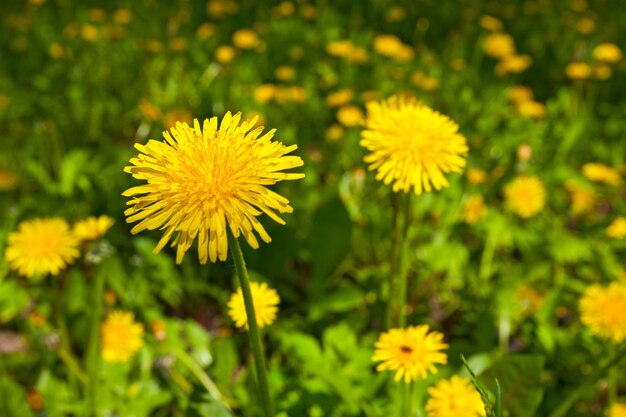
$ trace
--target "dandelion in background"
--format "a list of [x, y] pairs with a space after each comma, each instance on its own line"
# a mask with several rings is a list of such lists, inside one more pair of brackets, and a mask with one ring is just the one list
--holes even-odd
[[587, 64], [583, 62], [572, 62], [566, 66], [565, 70], [566, 76], [573, 80], [581, 80], [586, 79], [590, 77], [592, 72], [592, 68]]
[[114, 223], [114, 219], [105, 215], [103, 215], [98, 217], [92, 216], [75, 223], [72, 232], [79, 240], [97, 240], [104, 236], [106, 233]]
[[621, 403], [617, 403], [617, 404], [612, 405], [609, 412], [609, 417], [626, 417], [626, 404]]
[[436, 364], [447, 364], [447, 356], [443, 351], [449, 346], [443, 342], [443, 334], [437, 331], [429, 332], [429, 326], [425, 325], [411, 326], [405, 329], [395, 328], [381, 334], [375, 344], [375, 353], [372, 359], [375, 362], [382, 362], [377, 366], [376, 371], [396, 371], [395, 381], [403, 380], [407, 384], [418, 379], [425, 379], [429, 373], [437, 374]]
[[621, 49], [616, 45], [612, 43], [604, 43], [600, 44], [594, 48], [593, 53], [594, 58], [600, 61], [613, 64], [618, 62], [622, 59], [623, 55]]
[[441, 380], [433, 387], [428, 388], [428, 393], [430, 397], [425, 407], [428, 417], [479, 417], [486, 416], [485, 407], [480, 395], [472, 384], [469, 379], [460, 377], [455, 375], [448, 379]]
[[[270, 324], [275, 320], [278, 310], [278, 305], [280, 301], [279, 295], [275, 290], [271, 288], [265, 283], [250, 282], [250, 288], [253, 301], [257, 324], [261, 328]], [[248, 321], [241, 287], [237, 292], [233, 293], [228, 303], [229, 315], [238, 328], [248, 328]]]
[[29, 277], [46, 274], [58, 275], [60, 271], [64, 269], [75, 261], [80, 255], [78, 239], [73, 235], [67, 222], [60, 218], [40, 218], [21, 222], [18, 226], [18, 230], [9, 234], [5, 256], [11, 267], [21, 275]]
[[503, 59], [510, 56], [515, 55], [516, 51], [515, 43], [513, 39], [510, 35], [503, 33], [491, 33], [486, 39], [484, 45], [484, 50], [487, 55], [494, 58]]
[[603, 183], [609, 185], [618, 185], [621, 181], [621, 176], [619, 172], [615, 169], [609, 166], [599, 163], [585, 163], [582, 168], [582, 174], [588, 179], [595, 182]]
[[525, 218], [533, 217], [541, 211], [545, 205], [546, 195], [545, 187], [539, 178], [532, 176], [519, 176], [505, 186], [504, 191], [506, 203], [509, 209], [520, 217]]
[[433, 189], [439, 190], [449, 185], [445, 175], [450, 172], [461, 172], [466, 163], [464, 156], [469, 150], [464, 136], [458, 132], [459, 126], [447, 117], [412, 99], [394, 96], [385, 101], [368, 103], [365, 127], [361, 135], [361, 145], [371, 152], [363, 158], [371, 170], [377, 170], [376, 179], [388, 184], [393, 183], [393, 191], [409, 192], [412, 186], [416, 195], [429, 192]]
[[581, 298], [579, 307], [581, 315], [581, 321], [593, 334], [613, 341], [617, 343], [624, 341], [626, 338], [626, 286], [618, 283], [612, 283], [607, 287], [596, 284], [589, 286], [584, 292]]
[[274, 129], [261, 136], [264, 127], [254, 128], [257, 118], [241, 123], [241, 113], [233, 115], [228, 111], [219, 125], [217, 117], [206, 119], [201, 127], [196, 118], [192, 127], [180, 122], [168, 132], [163, 133], [165, 141], [150, 140], [146, 145], [135, 144], [140, 154], [130, 160], [132, 165], [124, 169], [134, 177], [147, 183], [127, 189], [122, 195], [133, 198], [126, 204], [132, 206], [124, 212], [129, 223], [140, 222], [130, 231], [135, 234], [145, 230], [163, 230], [163, 235], [153, 252], [158, 253], [170, 240], [172, 246], [177, 246], [176, 262], [180, 264], [185, 253], [197, 237], [200, 263], [226, 260], [228, 251], [227, 232], [228, 227], [236, 238], [242, 235], [251, 247], [258, 248], [257, 234], [265, 243], [272, 240], [257, 218], [264, 213], [279, 224], [285, 223], [276, 213], [289, 213], [293, 211], [287, 199], [267, 188], [280, 181], [304, 178], [302, 173], [285, 173], [280, 171], [303, 166], [301, 157], [286, 155], [297, 149], [297, 145], [286, 146], [279, 142], [273, 142]]
[[139, 323], [135, 322], [133, 313], [117, 310], [110, 313], [105, 321], [101, 324], [101, 351], [102, 357], [105, 361], [113, 363], [120, 363], [127, 362], [134, 354], [138, 352], [143, 345], [143, 335], [144, 331], [143, 326]]
[[484, 201], [481, 195], [470, 195], [466, 200], [463, 207], [464, 211], [464, 221], [469, 224], [474, 224], [480, 220], [484, 216], [486, 209]]
[[626, 217], [618, 217], [612, 221], [610, 225], [605, 230], [606, 235], [614, 239], [618, 239], [620, 240], [626, 238]]

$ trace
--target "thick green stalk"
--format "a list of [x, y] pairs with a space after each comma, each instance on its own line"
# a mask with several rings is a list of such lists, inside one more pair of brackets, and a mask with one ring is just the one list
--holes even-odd
[[398, 193], [392, 192], [391, 195], [392, 217], [391, 234], [390, 239], [391, 243], [390, 256], [390, 269], [388, 277], [388, 296], [385, 320], [385, 327], [387, 330], [395, 326], [396, 322], [395, 317], [397, 307], [396, 304], [397, 300], [398, 274], [399, 267], [398, 263], [399, 241], [399, 210], [399, 197]]
[[407, 193], [404, 198], [403, 225], [401, 240], [400, 251], [398, 256], [399, 260], [398, 299], [397, 303], [398, 313], [398, 326], [403, 329], [406, 325], [407, 299], [408, 262], [409, 240], [409, 230], [412, 220], [412, 216], [411, 193]]
[[263, 348], [256, 320], [255, 311], [250, 286], [248, 274], [243, 255], [238, 240], [229, 231], [228, 239], [236, 270], [239, 279], [247, 315], [249, 338], [256, 366], [257, 382], [258, 389], [261, 397], [263, 410], [266, 417], [273, 417], [267, 377]]
[[104, 288], [104, 274], [96, 272], [92, 281], [92, 311], [90, 327], [90, 333], [86, 357], [86, 362], [85, 366], [88, 375], [87, 384], [87, 393], [86, 393], [88, 416], [97, 416], [98, 380], [100, 365], [100, 327], [102, 316], [102, 307]]

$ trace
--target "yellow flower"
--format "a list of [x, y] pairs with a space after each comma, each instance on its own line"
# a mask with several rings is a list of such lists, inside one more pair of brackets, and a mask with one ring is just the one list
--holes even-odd
[[447, 355], [441, 351], [449, 346], [443, 342], [443, 334], [437, 331], [429, 332], [429, 325], [421, 325], [419, 326], [410, 326], [405, 329], [391, 329], [387, 332], [382, 333], [375, 344], [375, 353], [372, 359], [375, 362], [382, 362], [376, 366], [376, 371], [396, 371], [395, 381], [403, 380], [407, 384], [419, 378], [426, 379], [428, 373], [437, 374], [435, 364], [447, 364]]
[[586, 288], [580, 300], [580, 306], [581, 322], [590, 329], [592, 334], [608, 339], [618, 343], [626, 340], [626, 286], [618, 283], [611, 283], [608, 287], [604, 287], [598, 284], [594, 284]]
[[468, 181], [472, 184], [477, 185], [486, 182], [487, 178], [487, 174], [484, 170], [476, 168], [469, 168], [467, 172]]
[[0, 190], [7, 190], [13, 188], [17, 182], [17, 177], [15, 173], [11, 171], [0, 169]]
[[180, 122], [168, 132], [163, 133], [165, 141], [150, 140], [146, 145], [135, 144], [140, 154], [130, 160], [132, 165], [124, 169], [134, 177], [147, 183], [126, 190], [122, 195], [133, 198], [126, 204], [132, 206], [124, 212], [129, 223], [139, 221], [130, 232], [134, 234], [147, 230], [163, 229], [164, 234], [153, 253], [158, 253], [170, 239], [177, 248], [176, 262], [180, 263], [197, 236], [199, 261], [205, 264], [209, 257], [213, 263], [218, 257], [223, 262], [227, 257], [227, 226], [236, 238], [242, 234], [251, 247], [258, 248], [259, 244], [254, 231], [267, 243], [272, 240], [256, 217], [264, 213], [280, 224], [285, 223], [276, 213], [289, 213], [293, 211], [287, 199], [267, 188], [280, 181], [304, 178], [304, 174], [280, 172], [304, 165], [300, 157], [286, 155], [296, 149], [297, 145], [286, 146], [271, 140], [276, 130], [271, 130], [259, 138], [264, 127], [255, 128], [256, 118], [241, 123], [241, 112], [234, 115], [227, 111], [218, 128], [218, 118], [205, 119], [202, 127], [196, 118], [192, 127]]
[[573, 215], [577, 216], [592, 212], [596, 205], [596, 197], [593, 191], [572, 180], [568, 180], [565, 184], [565, 189], [569, 192], [570, 202], [571, 203], [570, 210]]
[[10, 263], [11, 268], [15, 270], [20, 274], [29, 277], [48, 273], [56, 275], [69, 264], [73, 263], [80, 254], [78, 248], [79, 242], [73, 235], [66, 221], [59, 218], [39, 218], [19, 223], [17, 231], [9, 234], [7, 247], [5, 253], [6, 260]]
[[344, 137], [345, 133], [345, 129], [340, 125], [338, 124], [331, 124], [326, 130], [326, 139], [329, 141], [334, 142], [339, 140]]
[[485, 407], [480, 395], [469, 379], [460, 377], [455, 375], [448, 379], [441, 380], [433, 387], [428, 388], [428, 394], [431, 396], [426, 405], [427, 417], [479, 417], [486, 416]]
[[87, 41], [92, 42], [97, 40], [99, 36], [99, 32], [98, 28], [92, 25], [86, 24], [88, 25], [84, 25], [81, 29], [81, 35], [83, 39]]
[[615, 403], [611, 408], [609, 413], [609, 417], [626, 417], [626, 404], [621, 403]]
[[[258, 327], [263, 327], [270, 324], [275, 320], [278, 310], [278, 305], [280, 301], [279, 295], [275, 290], [271, 288], [265, 283], [250, 282], [250, 289], [252, 296], [256, 319]], [[236, 291], [238, 292], [233, 293], [227, 305], [229, 309], [228, 313], [231, 318], [239, 328], [248, 328], [248, 323], [244, 300], [241, 288]]]
[[469, 224], [473, 224], [477, 222], [482, 218], [485, 213], [486, 208], [482, 196], [478, 195], [472, 195], [465, 201], [464, 208], [464, 221]]
[[294, 68], [290, 66], [280, 66], [276, 68], [275, 73], [276, 78], [282, 81], [290, 81], [294, 79], [296, 75], [296, 72]]
[[329, 94], [326, 98], [326, 104], [330, 107], [338, 107], [346, 105], [353, 99], [354, 95], [353, 90], [345, 88], [347, 89], [342, 89], [335, 92]]
[[372, 152], [364, 157], [364, 161], [369, 164], [369, 170], [377, 170], [376, 180], [381, 180], [387, 185], [393, 182], [393, 191], [409, 192], [412, 186], [417, 196], [424, 191], [429, 192], [433, 189], [439, 190], [449, 185], [444, 173], [461, 172], [466, 163], [464, 156], [469, 152], [465, 137], [458, 132], [458, 125], [447, 117], [414, 100], [393, 96], [386, 101], [368, 103], [367, 108], [368, 113], [365, 125], [366, 129], [361, 132], [361, 145]]
[[196, 37], [201, 40], [205, 40], [209, 38], [214, 34], [215, 30], [215, 26], [211, 23], [205, 22], [197, 28], [196, 33]]
[[600, 63], [596, 63], [592, 68], [593, 76], [595, 79], [602, 80], [608, 80], [612, 75], [612, 70], [610, 66], [606, 64]]
[[351, 127], [356, 126], [362, 123], [363, 119], [363, 113], [360, 108], [352, 105], [348, 105], [340, 108], [337, 113], [337, 118], [340, 123], [347, 127]]
[[254, 98], [256, 102], [262, 103], [266, 103], [270, 101], [274, 98], [276, 91], [276, 87], [272, 84], [263, 84], [255, 89], [254, 94]]
[[142, 99], [139, 104], [139, 109], [143, 116], [148, 119], [153, 121], [157, 120], [161, 118], [161, 112], [158, 107], [157, 107], [147, 100], [146, 99]]
[[175, 109], [170, 111], [164, 115], [163, 120], [164, 124], [168, 129], [174, 127], [178, 122], [191, 123], [193, 117], [191, 113], [183, 109]]
[[581, 34], [588, 35], [594, 32], [596, 28], [596, 24], [594, 20], [591, 18], [587, 17], [583, 17], [576, 22], [576, 28]]
[[532, 91], [529, 87], [521, 85], [516, 85], [511, 87], [510, 87], [507, 93], [507, 96], [510, 101], [515, 104], [520, 104], [526, 102], [532, 101], [534, 97]]
[[132, 18], [132, 13], [129, 9], [123, 8], [116, 10], [114, 14], [114, 21], [119, 24], [126, 24], [130, 22]]
[[252, 49], [256, 47], [260, 42], [258, 35], [253, 31], [249, 29], [239, 29], [233, 34], [232, 38], [233, 44], [237, 47], [241, 49]]
[[403, 43], [400, 39], [393, 35], [377, 35], [374, 39], [373, 47], [375, 51], [381, 55], [404, 61], [411, 59], [413, 57], [413, 53], [412, 49]]
[[109, 314], [107, 318], [101, 325], [101, 354], [103, 359], [108, 362], [117, 363], [127, 362], [132, 356], [140, 350], [143, 345], [143, 339], [144, 327], [139, 323], [135, 322], [133, 313], [116, 310]]
[[354, 46], [350, 40], [340, 40], [331, 42], [327, 45], [326, 50], [329, 55], [341, 57], [348, 57], [353, 50]]
[[495, 68], [495, 73], [500, 76], [502, 76], [511, 73], [519, 73], [524, 71], [531, 66], [532, 62], [532, 58], [527, 55], [509, 55], [511, 56], [504, 57], [502, 61], [497, 64]]
[[612, 221], [610, 225], [606, 228], [605, 232], [607, 236], [616, 239], [622, 239], [626, 238], [626, 217], [618, 217]]
[[517, 108], [519, 112], [523, 117], [530, 118], [540, 118], [544, 116], [545, 112], [545, 107], [542, 103], [534, 101], [527, 101], [519, 104]]
[[234, 58], [236, 54], [235, 49], [227, 45], [222, 45], [224, 46], [219, 46], [216, 50], [215, 54], [215, 58], [219, 63], [223, 64], [227, 64], [231, 62]]
[[498, 19], [494, 17], [487, 15], [483, 15], [480, 20], [480, 26], [484, 29], [494, 32], [502, 31], [503, 27], [503, 26], [502, 22]]
[[600, 44], [594, 48], [593, 53], [594, 58], [600, 61], [611, 63], [615, 63], [619, 62], [622, 58], [622, 52], [620, 48], [616, 45], [612, 43], [604, 43]]
[[591, 181], [603, 183], [610, 185], [618, 185], [621, 181], [621, 177], [618, 171], [615, 169], [606, 165], [598, 163], [588, 163], [583, 165], [582, 170], [582, 174]]
[[513, 39], [510, 35], [502, 33], [493, 33], [488, 36], [485, 42], [484, 46], [484, 50], [486, 54], [490, 56], [495, 58], [502, 59], [515, 54], [516, 53], [515, 44]]
[[565, 72], [567, 76], [571, 79], [576, 80], [580, 80], [589, 78], [592, 72], [591, 68], [588, 64], [581, 62], [572, 62], [566, 66]]
[[78, 239], [85, 240], [96, 240], [104, 236], [109, 229], [114, 223], [114, 219], [105, 215], [103, 215], [98, 217], [92, 216], [77, 222], [73, 228], [73, 233]]
[[511, 182], [506, 185], [504, 191], [507, 205], [511, 211], [523, 218], [528, 218], [532, 217], [541, 211], [545, 205], [546, 193], [544, 185], [539, 178], [532, 176], [519, 176]]

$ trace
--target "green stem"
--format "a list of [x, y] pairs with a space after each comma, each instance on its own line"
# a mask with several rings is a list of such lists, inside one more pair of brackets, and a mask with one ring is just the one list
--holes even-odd
[[583, 381], [559, 406], [559, 407], [552, 412], [548, 417], [562, 417], [566, 416], [569, 410], [581, 396], [588, 392], [590, 385], [594, 383], [609, 370], [620, 362], [626, 355], [626, 346], [616, 352], [613, 356], [602, 365], [596, 369], [596, 371]]
[[262, 401], [262, 406], [266, 417], [273, 417], [270, 397], [262, 343], [257, 325], [255, 311], [250, 286], [248, 274], [243, 255], [238, 240], [229, 231], [228, 239], [236, 270], [239, 279], [247, 315], [249, 338], [256, 366], [257, 382]]
[[86, 397], [87, 403], [88, 416], [98, 416], [97, 408], [98, 388], [99, 383], [98, 378], [100, 366], [100, 327], [102, 316], [102, 307], [104, 288], [104, 274], [100, 273], [96, 273], [92, 281], [92, 310], [89, 339], [86, 357], [86, 362], [85, 366], [88, 375], [87, 384], [87, 393]]
[[399, 278], [398, 299], [397, 303], [398, 309], [398, 326], [403, 329], [406, 325], [407, 301], [408, 260], [409, 242], [409, 230], [412, 219], [411, 193], [406, 193], [404, 200], [405, 204], [403, 214], [403, 226], [401, 239], [402, 239], [399, 256]]
[[389, 329], [393, 327], [395, 323], [394, 317], [395, 318], [397, 295], [396, 297], [398, 282], [397, 284], [398, 277], [397, 276], [399, 267], [398, 262], [398, 246], [400, 230], [399, 229], [399, 197], [398, 193], [392, 192], [391, 195], [392, 217], [391, 234], [390, 239], [391, 243], [390, 256], [390, 267], [388, 284], [389, 288], [385, 321], [385, 328]]
[[198, 380], [209, 394], [216, 400], [221, 402], [226, 408], [231, 409], [228, 405], [222, 401], [222, 395], [218, 388], [213, 381], [204, 371], [196, 361], [188, 354], [182, 350], [179, 349], [175, 351], [176, 357], [185, 365]]
[[400, 386], [400, 391], [401, 389], [400, 396], [401, 394], [400, 401], [400, 417], [409, 417], [410, 415], [409, 397], [410, 389], [410, 384], [404, 383], [403, 380], [400, 384], [396, 384], [396, 386]]
[[[617, 366], [612, 366], [608, 371], [608, 395], [609, 409], [617, 402], [618, 384], [618, 371]], [[611, 355], [614, 355], [616, 351], [616, 345], [610, 344], [609, 351]]]

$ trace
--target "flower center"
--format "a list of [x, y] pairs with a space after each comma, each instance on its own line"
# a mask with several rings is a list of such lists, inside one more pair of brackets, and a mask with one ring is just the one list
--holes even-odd
[[412, 348], [408, 346], [404, 345], [400, 347], [401, 352], [405, 354], [409, 354], [413, 353], [413, 348]]

